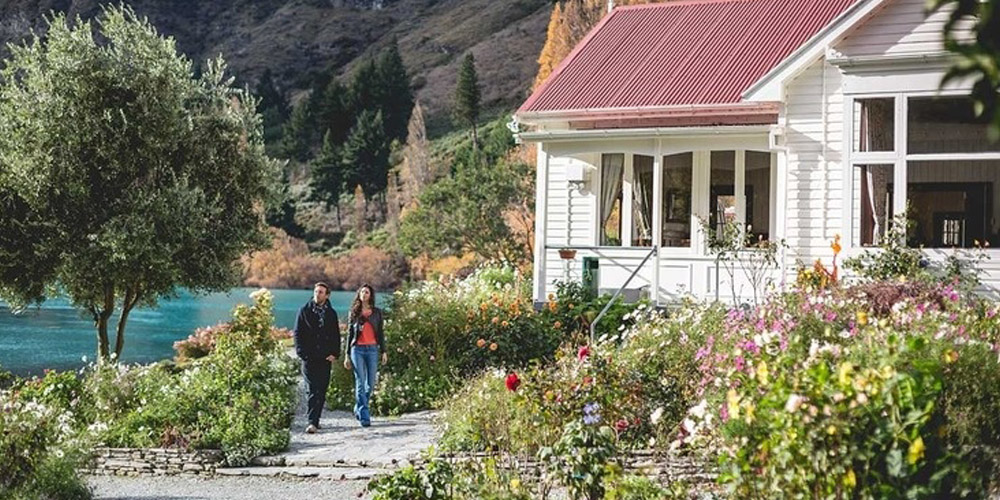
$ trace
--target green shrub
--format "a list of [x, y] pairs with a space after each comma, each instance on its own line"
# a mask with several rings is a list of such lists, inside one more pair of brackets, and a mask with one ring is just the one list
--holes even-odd
[[615, 461], [617, 453], [615, 431], [607, 425], [601, 425], [600, 407], [594, 403], [585, 407], [583, 418], [574, 420], [567, 424], [558, 442], [552, 448], [543, 448], [539, 453], [539, 458], [547, 464], [549, 473], [567, 487], [571, 498], [578, 500], [599, 500], [605, 497], [605, 479], [620, 474], [621, 468]]

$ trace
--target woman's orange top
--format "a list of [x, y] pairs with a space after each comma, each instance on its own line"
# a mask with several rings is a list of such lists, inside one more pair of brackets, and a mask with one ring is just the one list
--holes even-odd
[[[376, 345], [377, 343], [374, 327], [370, 321], [365, 321], [363, 324], [360, 336], [355, 345]], [[366, 312], [362, 312], [362, 316], [367, 320], [371, 314], [371, 310]]]

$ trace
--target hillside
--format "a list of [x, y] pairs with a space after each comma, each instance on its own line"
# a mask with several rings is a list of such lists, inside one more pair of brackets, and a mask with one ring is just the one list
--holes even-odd
[[[139, 14], [146, 16], [161, 32], [175, 37], [179, 49], [197, 63], [222, 53], [239, 81], [252, 85], [269, 68], [286, 95], [293, 99], [310, 85], [310, 76], [332, 65], [339, 74], [347, 73], [359, 57], [378, 50], [395, 37], [421, 103], [426, 107], [430, 131], [440, 131], [447, 125], [448, 107], [462, 53], [473, 51], [483, 88], [483, 103], [487, 109], [498, 110], [514, 108], [524, 99], [538, 69], [536, 60], [544, 43], [551, 5], [548, 0], [279, 0], [135, 0], [130, 3]], [[31, 29], [45, 26], [41, 16], [52, 10], [88, 18], [100, 11], [101, 0], [10, 0], [0, 3], [0, 42], [20, 41]]]

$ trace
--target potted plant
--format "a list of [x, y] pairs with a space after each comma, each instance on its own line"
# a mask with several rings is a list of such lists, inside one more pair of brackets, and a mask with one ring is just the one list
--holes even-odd
[[574, 259], [576, 254], [576, 250], [567, 248], [560, 248], [558, 251], [561, 259], [570, 260]]

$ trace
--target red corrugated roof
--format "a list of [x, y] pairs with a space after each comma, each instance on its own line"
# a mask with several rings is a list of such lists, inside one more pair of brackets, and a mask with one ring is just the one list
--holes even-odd
[[739, 103], [745, 90], [857, 0], [687, 0], [617, 8], [600, 22], [521, 107], [517, 113], [653, 108], [676, 106], [730, 105]]

